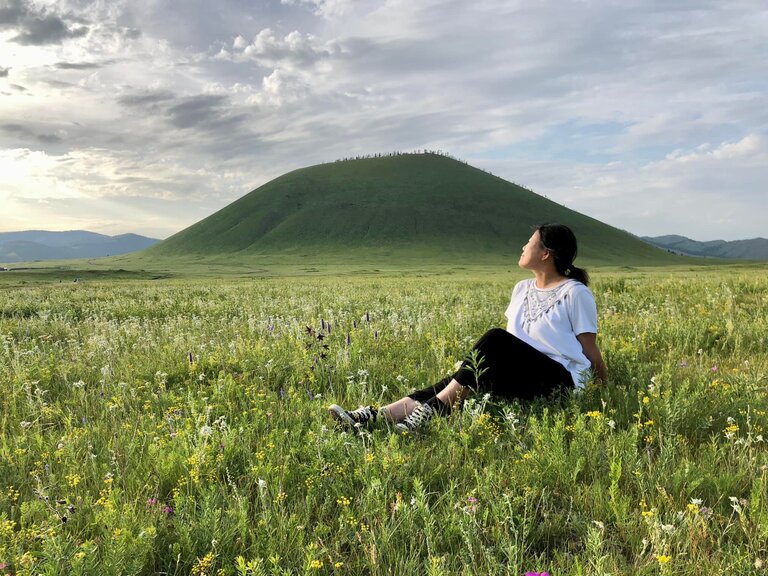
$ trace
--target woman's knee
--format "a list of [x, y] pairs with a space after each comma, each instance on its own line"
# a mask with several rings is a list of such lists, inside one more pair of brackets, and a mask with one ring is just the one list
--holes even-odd
[[478, 349], [488, 345], [502, 341], [507, 341], [514, 336], [502, 328], [492, 328], [486, 332], [479, 338], [474, 347], [474, 349]]

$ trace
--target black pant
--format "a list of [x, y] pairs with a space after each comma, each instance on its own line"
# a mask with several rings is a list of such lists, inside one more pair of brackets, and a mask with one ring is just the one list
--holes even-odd
[[542, 353], [503, 329], [496, 328], [488, 331], [477, 341], [473, 348], [479, 365], [472, 367], [469, 354], [457, 372], [432, 386], [415, 392], [408, 397], [420, 402], [425, 402], [439, 393], [454, 379], [463, 385], [480, 392], [489, 392], [497, 396], [505, 398], [531, 399], [538, 396], [546, 396], [575, 386], [572, 377], [563, 365]]

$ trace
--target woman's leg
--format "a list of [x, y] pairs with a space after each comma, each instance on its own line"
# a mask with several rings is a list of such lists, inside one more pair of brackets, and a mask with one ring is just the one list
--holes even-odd
[[465, 399], [470, 393], [470, 389], [462, 385], [455, 379], [451, 379], [450, 383], [439, 393], [435, 397], [445, 405], [452, 408], [456, 403]]
[[410, 415], [419, 404], [418, 402], [410, 397], [406, 396], [394, 402], [380, 408], [378, 414], [384, 419], [393, 423], [400, 422]]
[[495, 395], [508, 398], [531, 399], [537, 396], [546, 396], [559, 389], [574, 387], [569, 373], [562, 365], [503, 329], [497, 328], [488, 331], [480, 338], [473, 348], [474, 356], [479, 365], [473, 366], [469, 358], [452, 377], [462, 386], [481, 392], [490, 392]]

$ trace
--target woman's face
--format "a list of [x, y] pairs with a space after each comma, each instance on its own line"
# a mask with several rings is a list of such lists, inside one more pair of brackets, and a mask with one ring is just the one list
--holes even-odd
[[549, 252], [543, 245], [540, 239], [539, 231], [535, 231], [529, 239], [527, 244], [523, 247], [521, 255], [518, 263], [519, 267], [526, 269], [534, 269], [540, 266], [548, 257]]

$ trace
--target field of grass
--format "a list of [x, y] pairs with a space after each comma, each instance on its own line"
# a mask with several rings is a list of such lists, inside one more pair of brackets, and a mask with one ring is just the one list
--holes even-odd
[[86, 278], [78, 281], [3, 276], [0, 306], [0, 575], [129, 574], [219, 575], [368, 574], [522, 574], [547, 571], [550, 575], [761, 574], [768, 559], [768, 344], [768, 270], [755, 268], [593, 272], [601, 326], [600, 340], [612, 381], [555, 403], [503, 404], [480, 398], [416, 436], [400, 436], [383, 425], [360, 434], [336, 431], [325, 411], [327, 404], [383, 403], [444, 376], [484, 330], [501, 325], [513, 282], [525, 276], [518, 270], [505, 274], [300, 274], [279, 278], [156, 280]]

